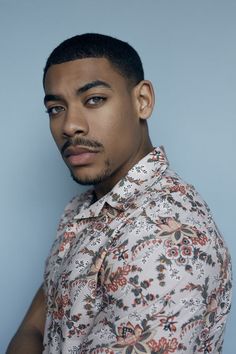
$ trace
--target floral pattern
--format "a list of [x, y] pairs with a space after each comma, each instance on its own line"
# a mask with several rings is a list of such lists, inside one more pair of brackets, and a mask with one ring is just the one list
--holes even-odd
[[44, 285], [47, 302], [47, 314], [44, 339], [44, 354], [67, 353], [71, 354], [86, 353], [129, 354], [154, 353], [159, 354], [182, 353], [221, 353], [225, 326], [231, 303], [231, 263], [230, 256], [224, 241], [212, 218], [209, 208], [192, 186], [183, 182], [177, 174], [170, 169], [163, 148], [156, 148], [129, 171], [107, 195], [94, 203], [92, 190], [74, 198], [67, 206], [59, 224], [57, 235], [46, 264]]

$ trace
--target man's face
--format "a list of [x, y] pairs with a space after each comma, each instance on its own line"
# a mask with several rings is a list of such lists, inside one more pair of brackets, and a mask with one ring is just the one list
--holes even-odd
[[48, 70], [45, 80], [45, 102], [50, 118], [50, 128], [54, 139], [74, 179], [81, 184], [101, 184], [109, 179], [109, 184], [114, 185], [143, 155], [142, 149], [143, 141], [143, 121], [139, 119], [139, 115], [135, 90], [128, 87], [127, 80], [120, 75], [105, 58], [86, 58], [53, 65]]

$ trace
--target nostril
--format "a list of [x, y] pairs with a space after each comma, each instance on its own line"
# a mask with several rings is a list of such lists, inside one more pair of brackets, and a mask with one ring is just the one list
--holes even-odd
[[86, 119], [79, 117], [78, 116], [78, 112], [76, 112], [73, 114], [71, 113], [66, 115], [68, 116], [66, 118], [64, 121], [63, 130], [63, 135], [67, 137], [71, 137], [75, 135], [76, 134], [81, 134], [83, 135], [88, 133], [88, 125]]
[[63, 131], [63, 137], [67, 138], [71, 138], [77, 135], [83, 135], [87, 134], [83, 131], [85, 130], [72, 130], [68, 131]]

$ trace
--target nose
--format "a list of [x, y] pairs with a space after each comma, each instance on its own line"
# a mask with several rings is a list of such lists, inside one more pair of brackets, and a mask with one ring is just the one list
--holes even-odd
[[64, 120], [63, 129], [63, 136], [66, 137], [72, 137], [77, 134], [83, 135], [87, 135], [89, 129], [87, 120], [84, 115], [78, 108], [74, 107], [69, 107], [67, 110]]

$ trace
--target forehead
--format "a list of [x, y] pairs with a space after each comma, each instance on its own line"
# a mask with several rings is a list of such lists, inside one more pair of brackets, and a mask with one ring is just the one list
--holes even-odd
[[78, 59], [59, 64], [52, 65], [48, 70], [45, 77], [44, 87], [46, 92], [53, 90], [60, 90], [63, 86], [68, 85], [72, 86], [77, 85], [75, 86], [87, 84], [89, 82], [98, 80], [106, 82], [113, 88], [118, 87], [127, 86], [127, 81], [114, 67], [107, 59], [103, 58], [87, 58], [83, 59]]

